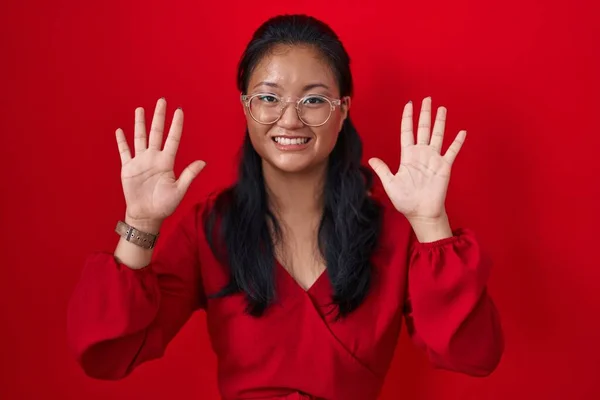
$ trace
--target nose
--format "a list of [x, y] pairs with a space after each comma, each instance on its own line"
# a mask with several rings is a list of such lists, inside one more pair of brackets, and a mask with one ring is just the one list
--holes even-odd
[[285, 107], [282, 114], [280, 119], [276, 123], [283, 128], [288, 129], [297, 129], [301, 128], [304, 124], [299, 118], [295, 105], [292, 103], [288, 103]]

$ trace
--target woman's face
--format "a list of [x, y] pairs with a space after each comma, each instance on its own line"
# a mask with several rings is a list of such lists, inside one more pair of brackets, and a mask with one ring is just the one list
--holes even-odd
[[[336, 143], [338, 134], [347, 115], [350, 104], [350, 98], [345, 99], [340, 106], [336, 106], [326, 123], [320, 126], [308, 126], [300, 119], [296, 110], [296, 101], [308, 95], [322, 95], [334, 100], [340, 98], [339, 89], [332, 70], [317, 51], [307, 46], [287, 46], [281, 45], [276, 47], [259, 62], [250, 77], [247, 94], [265, 93], [277, 96], [263, 96], [253, 101], [253, 114], [257, 117], [275, 114], [277, 98], [290, 101], [278, 121], [270, 124], [261, 124], [253, 119], [248, 109], [244, 106], [250, 138], [253, 146], [265, 163], [274, 168], [286, 172], [304, 172], [324, 164]], [[310, 118], [320, 119], [321, 114], [317, 110], [328, 113], [329, 104], [323, 102], [317, 97], [310, 97], [303, 104], [305, 120], [311, 123]]]

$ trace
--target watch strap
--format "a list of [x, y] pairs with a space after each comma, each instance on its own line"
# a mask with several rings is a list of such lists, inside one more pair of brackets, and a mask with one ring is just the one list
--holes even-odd
[[145, 249], [152, 249], [155, 247], [159, 234], [153, 234], [141, 231], [128, 224], [123, 221], [118, 221], [115, 230], [120, 236], [124, 238], [128, 241], [132, 243]]

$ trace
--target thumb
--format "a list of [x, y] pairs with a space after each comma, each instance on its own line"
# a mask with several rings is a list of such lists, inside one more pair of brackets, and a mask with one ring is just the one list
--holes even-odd
[[388, 183], [392, 180], [394, 176], [388, 167], [381, 159], [377, 158], [372, 158], [367, 161], [371, 167], [378, 176], [385, 187]]
[[177, 186], [182, 192], [186, 192], [194, 179], [202, 170], [206, 165], [205, 161], [197, 160], [188, 165], [181, 174], [177, 182]]

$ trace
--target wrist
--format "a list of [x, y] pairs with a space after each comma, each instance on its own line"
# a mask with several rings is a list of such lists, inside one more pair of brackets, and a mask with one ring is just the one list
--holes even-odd
[[433, 218], [410, 218], [409, 222], [419, 242], [424, 243], [433, 242], [454, 236], [447, 215], [444, 211], [439, 217]]
[[163, 220], [144, 219], [132, 218], [126, 214], [124, 222], [138, 230], [145, 233], [154, 234], [154, 235], [158, 234], [162, 225]]

